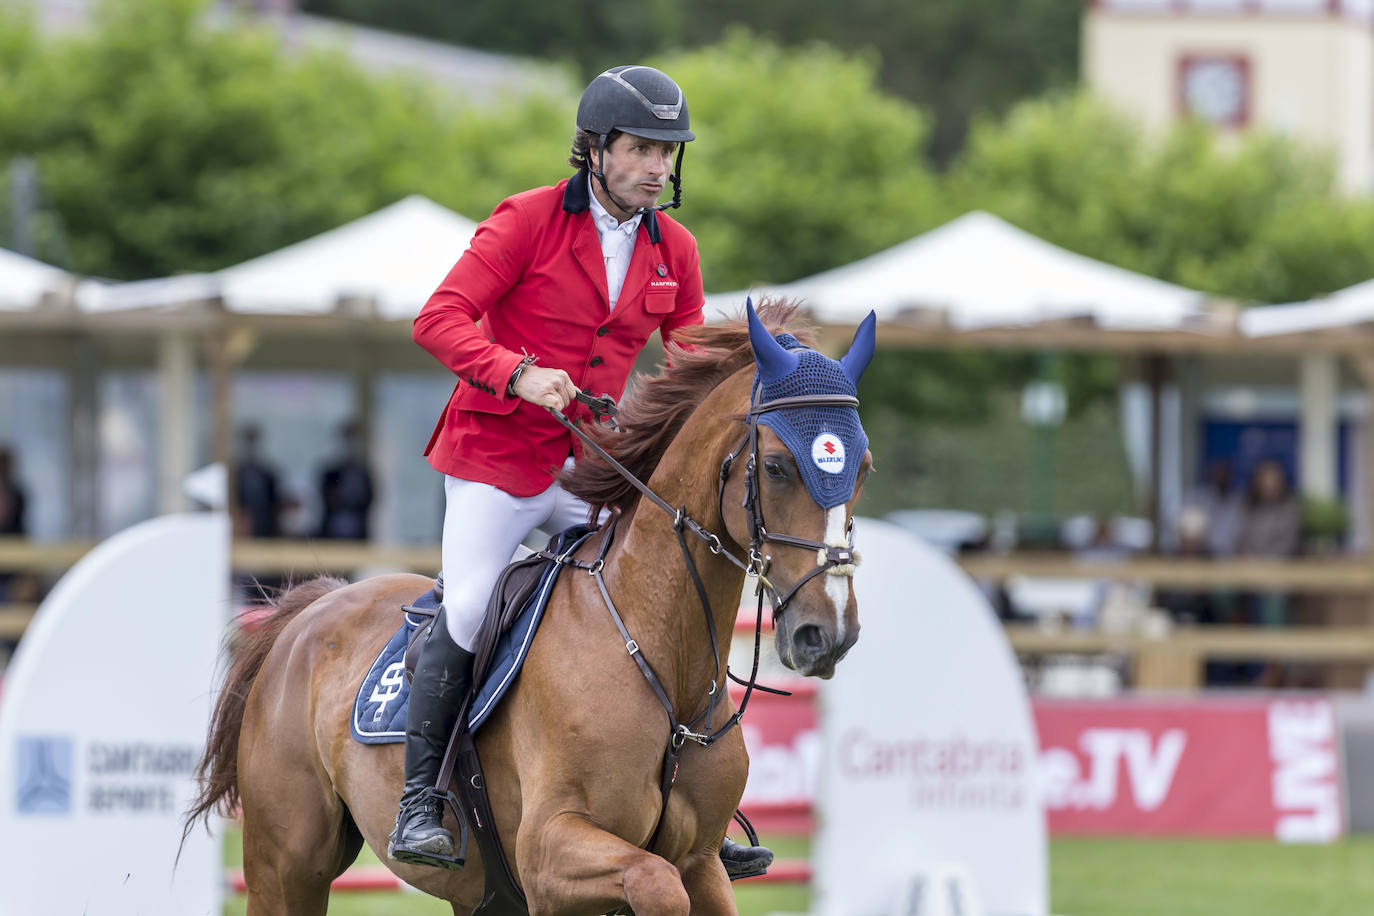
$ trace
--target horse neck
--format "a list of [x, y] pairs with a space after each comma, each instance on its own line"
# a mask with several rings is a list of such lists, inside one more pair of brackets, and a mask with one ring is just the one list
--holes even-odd
[[[701, 601], [670, 516], [643, 498], [625, 523], [616, 552], [608, 559], [608, 584], [638, 598], [620, 609], [634, 638], [645, 651], [675, 702], [690, 704], [705, 693], [718, 668], [723, 679], [745, 574], [725, 557], [712, 554], [706, 542], [686, 531], [683, 538], [708, 600], [717, 653], [711, 655], [711, 639]], [[728, 538], [718, 509], [719, 465], [734, 443], [729, 440], [741, 427], [725, 417], [742, 412], [744, 407], [725, 409], [730, 398], [718, 390], [697, 409], [665, 453], [648, 484], [672, 506], [685, 506], [688, 516], [721, 538], [727, 548], [740, 557], [739, 548]], [[747, 383], [743, 386], [742, 405], [747, 403]]]

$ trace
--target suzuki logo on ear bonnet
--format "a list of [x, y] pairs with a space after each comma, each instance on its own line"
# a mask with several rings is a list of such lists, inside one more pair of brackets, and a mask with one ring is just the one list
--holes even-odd
[[[794, 455], [803, 481], [816, 502], [825, 510], [844, 503], [852, 497], [862, 456], [869, 445], [855, 407], [826, 405], [805, 405], [765, 412], [758, 416], [758, 424], [769, 427]], [[791, 334], [770, 335], [756, 315], [751, 302], [745, 303], [752, 347], [758, 367], [755, 378], [759, 404], [782, 398], [833, 394], [857, 397], [857, 383], [874, 353], [876, 316], [871, 312], [858, 328], [848, 352], [837, 361], [802, 345]]]
[[838, 474], [843, 472], [845, 465], [845, 450], [843, 442], [837, 437], [830, 433], [822, 433], [813, 441], [811, 450], [812, 460], [820, 470], [833, 474]]

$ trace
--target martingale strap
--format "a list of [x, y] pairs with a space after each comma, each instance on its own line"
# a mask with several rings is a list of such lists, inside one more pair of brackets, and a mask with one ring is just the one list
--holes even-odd
[[[626, 649], [665, 711], [669, 722], [669, 740], [661, 766], [660, 779], [661, 806], [654, 830], [646, 849], [654, 846], [662, 829], [670, 793], [675, 783], [682, 750], [688, 739], [708, 747], [739, 723], [746, 709], [750, 692], [755, 688], [772, 693], [787, 695], [791, 693], [755, 684], [759, 665], [763, 600], [760, 596], [756, 621], [753, 667], [748, 681], [741, 681], [726, 672], [728, 676], [746, 685], [746, 692], [736, 713], [717, 732], [711, 733], [711, 714], [725, 688], [720, 675], [719, 653], [705, 590], [680, 529], [677, 534], [690, 572], [707, 616], [707, 630], [710, 635], [716, 671], [707, 708], [689, 723], [681, 723], [662, 683], [629, 631], [604, 582], [603, 569], [620, 515], [617, 510], [603, 529], [602, 541], [596, 557], [591, 563], [575, 560], [568, 553], [550, 558], [559, 563], [584, 570], [592, 576], [615, 625], [625, 643]], [[704, 721], [704, 733], [692, 732]]]

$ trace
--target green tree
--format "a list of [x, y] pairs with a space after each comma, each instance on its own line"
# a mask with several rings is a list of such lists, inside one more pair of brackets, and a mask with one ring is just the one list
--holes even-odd
[[[1300, 300], [1366, 279], [1374, 273], [1374, 202], [1345, 198], [1333, 191], [1329, 158], [1286, 139], [1262, 134], [1222, 141], [1199, 125], [1186, 124], [1152, 135], [1086, 92], [1027, 101], [1003, 117], [979, 120], [963, 153], [941, 182], [948, 212], [986, 209], [1043, 238], [1090, 257], [1246, 303]], [[879, 353], [861, 390], [874, 449], [895, 474], [875, 477], [870, 496], [883, 505], [951, 505], [977, 509], [1026, 506], [1029, 431], [1009, 405], [1034, 372], [1035, 360], [1026, 354], [915, 353]], [[1121, 372], [1117, 359], [1087, 354], [1057, 358], [1054, 373], [1067, 390], [1070, 418], [1056, 434], [1056, 512], [1130, 511], [1132, 495], [1124, 460], [1098, 460], [1102, 443], [1115, 442], [1113, 401]]]
[[[532, 169], [524, 135], [538, 135], [555, 102], [530, 98], [513, 119], [465, 111], [453, 100], [415, 82], [371, 77], [337, 53], [286, 54], [274, 37], [244, 22], [234, 27], [205, 26], [203, 0], [133, 0], [104, 3], [90, 33], [41, 40], [10, 12], [0, 16], [0, 163], [18, 155], [32, 156], [65, 226], [75, 270], [122, 279], [219, 268], [333, 227], [420, 189], [467, 210], [503, 196], [483, 191], [489, 178], [528, 177]], [[567, 131], [543, 128], [545, 150], [565, 144]], [[543, 174], [560, 175], [559, 156], [550, 154]]]
[[636, 62], [648, 54], [675, 46], [672, 36], [679, 35], [689, 12], [679, 0], [578, 0], [559, 2], [544, 0], [465, 0], [459, 4], [428, 0], [304, 0], [300, 8], [313, 13], [456, 44], [568, 62], [584, 73], [587, 79], [611, 65]]
[[846, 55], [822, 43], [789, 49], [743, 30], [735, 30], [720, 44], [672, 56], [655, 62], [678, 81], [689, 101], [693, 128], [698, 138], [687, 147], [684, 163], [684, 205], [680, 218], [699, 238], [706, 289], [727, 290], [754, 283], [787, 281], [846, 263], [902, 240], [938, 222], [935, 180], [921, 160], [928, 122], [914, 106], [880, 91], [872, 57]]
[[[275, 249], [417, 192], [478, 219], [510, 193], [564, 178], [577, 99], [534, 95], [512, 98], [503, 106], [474, 108], [415, 82], [367, 75], [337, 53], [288, 54], [274, 37], [244, 22], [230, 29], [205, 26], [202, 0], [133, 0], [106, 4], [90, 33], [46, 40], [7, 20], [0, 55], [0, 159], [32, 155], [65, 226], [75, 270], [122, 279], [218, 268]], [[708, 288], [727, 289], [754, 282], [788, 280], [855, 259], [933, 224], [934, 181], [920, 160], [926, 120], [909, 104], [879, 92], [872, 62], [817, 45], [790, 51], [740, 31], [721, 44], [669, 60], [690, 95], [698, 140], [686, 151], [686, 206], [678, 214], [699, 238]]]
[[999, 114], [1017, 101], [1073, 84], [1077, 77], [1081, 0], [927, 0], [911, 3], [894, 3], [889, 0], [850, 0], [844, 4], [823, 0], [798, 0], [788, 3], [739, 4], [726, 0], [698, 0], [686, 24], [685, 39], [691, 42], [713, 42], [730, 23], [740, 23], [787, 45], [822, 40], [844, 50], [876, 52], [883, 88], [933, 113], [933, 126], [928, 146], [935, 163], [943, 164], [961, 148], [971, 118], [977, 114]]
[[785, 3], [741, 3], [734, 0], [472, 0], [461, 3], [436, 3], [431, 0], [303, 0], [305, 10], [456, 43], [575, 63], [587, 79], [607, 66], [640, 61], [651, 55], [718, 44], [731, 28], [742, 26], [788, 47], [822, 41], [844, 51], [876, 54], [881, 83], [887, 90], [934, 113], [933, 134], [926, 139], [937, 162], [944, 163], [961, 147], [970, 118], [977, 113], [1001, 113], [1016, 101], [1072, 84], [1077, 77], [1082, 0], [928, 0], [899, 4], [888, 0], [791, 0]]
[[1128, 118], [1085, 92], [1025, 102], [1001, 120], [984, 119], [974, 127], [968, 146], [948, 177], [946, 188], [952, 210], [987, 209], [1040, 236], [1082, 254], [1211, 293], [1247, 301], [1278, 302], [1305, 298], [1368, 278], [1374, 271], [1374, 248], [1366, 243], [1374, 226], [1374, 202], [1347, 198], [1334, 192], [1330, 157], [1285, 138], [1258, 132], [1227, 143], [1200, 125], [1184, 124], [1159, 136], [1147, 136]]

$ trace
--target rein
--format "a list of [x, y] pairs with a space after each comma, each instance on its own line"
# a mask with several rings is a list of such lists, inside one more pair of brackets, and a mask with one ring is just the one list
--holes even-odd
[[[670, 755], [672, 759], [672, 778], [676, 776], [676, 759], [688, 739], [707, 748], [738, 724], [744, 712], [753, 689], [776, 693], [787, 693], [756, 684], [761, 636], [762, 608], [762, 589], [759, 594], [753, 669], [748, 681], [738, 681], [747, 687], [739, 709], [717, 731], [711, 732], [711, 718], [722, 693], [720, 656], [712, 609], [703, 583], [687, 544], [686, 534], [690, 533], [704, 542], [712, 554], [725, 557], [748, 575], [763, 576], [759, 561], [752, 553], [749, 562], [742, 561], [725, 547], [718, 536], [706, 529], [687, 514], [685, 506], [676, 509], [636, 477], [584, 431], [559, 411], [546, 408], [552, 416], [568, 429], [651, 502], [673, 518], [673, 527], [701, 606], [716, 668], [708, 695], [709, 701], [706, 709], [689, 723], [680, 722], [660, 682], [628, 631], [605, 586], [602, 571], [605, 556], [609, 549], [618, 515], [612, 521], [595, 560], [589, 564], [583, 564], [566, 556], [554, 557], [558, 562], [586, 569], [594, 578], [616, 626], [625, 640], [627, 651], [636, 662], [667, 714], [670, 722]], [[614, 419], [618, 408], [609, 394], [597, 399], [580, 391], [576, 399], [590, 407], [600, 423], [602, 416]], [[705, 720], [703, 733], [691, 730]]]
[[[749, 445], [744, 506], [748, 511], [751, 540], [748, 561], [742, 560], [724, 546], [719, 536], [711, 532], [687, 514], [685, 506], [675, 508], [634, 475], [561, 411], [545, 409], [650, 501], [671, 516], [686, 566], [701, 604], [717, 670], [709, 692], [708, 708], [688, 725], [678, 722], [674, 711], [616, 611], [599, 573], [611, 538], [605, 538], [597, 559], [587, 570], [593, 574], [628, 648], [666, 709], [672, 728], [671, 742], [678, 750], [689, 739], [707, 748], [740, 722], [753, 689], [776, 694], [789, 693], [757, 684], [764, 591], [768, 593], [775, 621], [803, 584], [821, 573], [852, 575], [858, 560], [852, 546], [852, 520], [847, 530], [849, 545], [841, 546], [768, 532], [764, 525], [757, 476], [758, 416], [774, 410], [821, 406], [858, 407], [858, 398], [846, 395], [816, 395], [780, 398], [756, 404], [757, 388], [751, 394], [751, 406], [746, 418], [749, 430], [744, 442], [723, 460], [719, 475], [718, 502], [723, 507], [723, 493], [734, 459]], [[750, 678], [742, 681], [727, 670], [726, 675], [747, 688], [738, 710], [718, 731], [711, 732], [711, 715], [720, 698], [720, 658], [710, 601], [686, 542], [687, 531], [705, 543], [712, 554], [723, 557], [759, 581], [754, 656]], [[801, 578], [781, 597], [766, 575], [772, 559], [760, 552], [768, 541], [818, 551], [817, 567]], [[619, 408], [609, 394], [596, 397], [579, 391], [575, 399], [589, 407], [597, 423], [614, 422]], [[705, 719], [705, 733], [694, 733], [690, 727]]]
[[[768, 593], [775, 621], [801, 586], [823, 572], [852, 576], [857, 560], [852, 545], [852, 520], [847, 532], [849, 544], [844, 547], [768, 532], [764, 525], [757, 476], [758, 454], [758, 416], [772, 410], [819, 406], [858, 407], [858, 399], [847, 395], [820, 395], [780, 398], [756, 404], [757, 386], [751, 393], [751, 406], [746, 418], [749, 429], [744, 442], [725, 458], [719, 471], [718, 502], [723, 511], [723, 493], [733, 462], [747, 444], [749, 448], [744, 506], [748, 513], [750, 540], [748, 560], [742, 560], [724, 546], [720, 538], [688, 515], [685, 506], [675, 508], [627, 469], [567, 416], [551, 407], [546, 410], [646, 498], [670, 516], [684, 561], [701, 605], [716, 670], [709, 689], [707, 708], [689, 722], [680, 722], [661, 682], [631, 636], [606, 587], [602, 572], [620, 514], [612, 516], [595, 559], [590, 564], [575, 560], [567, 553], [549, 558], [585, 570], [593, 577], [627, 650], [668, 715], [670, 734], [660, 778], [662, 804], [658, 821], [646, 848], [652, 848], [661, 830], [669, 796], [677, 775], [680, 756], [687, 740], [708, 748], [741, 722], [753, 690], [783, 695], [790, 692], [756, 684], [759, 665], [764, 594]], [[709, 597], [686, 540], [688, 532], [706, 544], [711, 553], [725, 558], [747, 574], [758, 577], [754, 654], [749, 679], [741, 680], [726, 669], [725, 675], [746, 688], [737, 711], [714, 732], [711, 717], [724, 692], [719, 647]], [[818, 565], [781, 596], [766, 575], [772, 559], [760, 552], [768, 541], [818, 551]], [[575, 399], [587, 406], [598, 424], [608, 420], [616, 430], [617, 403], [608, 394], [597, 397], [579, 391]]]

